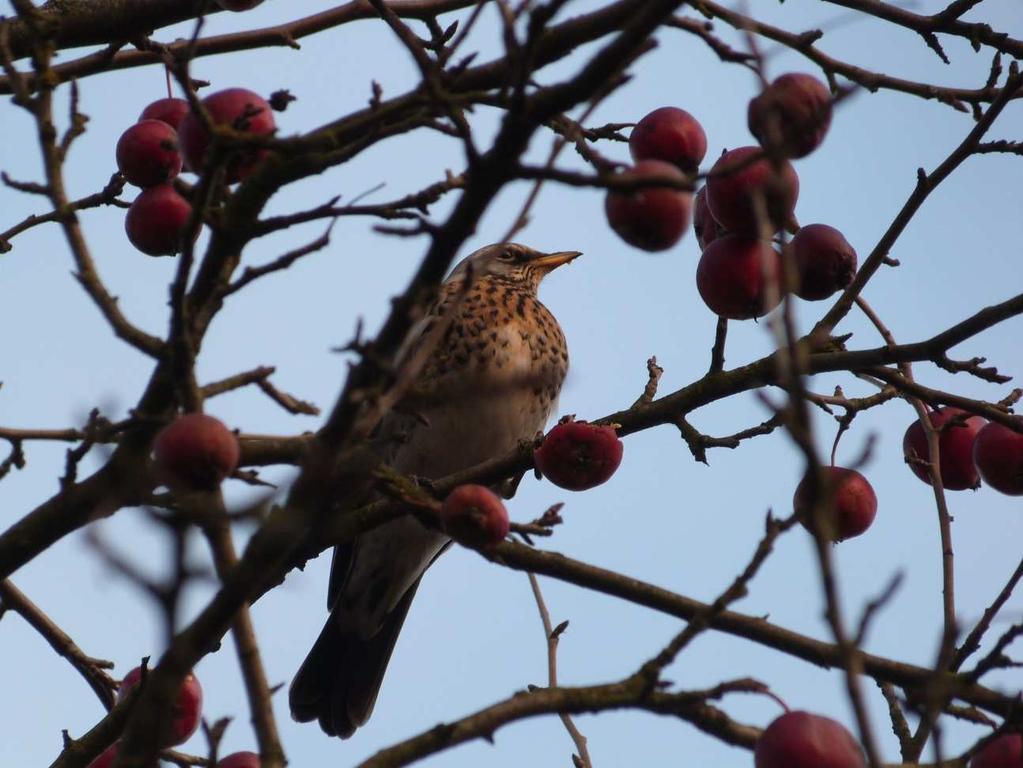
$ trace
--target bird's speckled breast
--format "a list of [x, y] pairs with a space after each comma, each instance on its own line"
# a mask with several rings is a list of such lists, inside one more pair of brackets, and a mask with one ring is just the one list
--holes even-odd
[[[513, 449], [519, 441], [532, 438], [543, 427], [556, 406], [558, 393], [567, 373], [568, 357], [564, 335], [554, 317], [533, 293], [516, 284], [493, 277], [478, 280], [464, 297], [459, 284], [445, 285], [445, 292], [430, 321], [438, 323], [457, 301], [455, 317], [423, 369], [420, 387], [409, 397], [410, 407], [429, 422], [429, 428], [412, 427], [397, 463], [398, 470], [435, 477], [468, 467]], [[418, 449], [416, 437], [430, 433], [448, 435], [450, 457], [437, 456], [426, 439], [422, 450]], [[429, 332], [429, 321], [422, 336]]]

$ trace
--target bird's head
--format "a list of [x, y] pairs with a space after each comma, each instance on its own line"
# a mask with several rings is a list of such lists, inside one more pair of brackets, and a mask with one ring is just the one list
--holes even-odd
[[452, 272], [449, 280], [463, 279], [470, 275], [473, 280], [489, 277], [525, 286], [535, 291], [544, 276], [558, 267], [573, 260], [581, 254], [577, 251], [568, 251], [549, 253], [544, 253], [516, 243], [502, 243], [489, 245], [479, 249], [461, 261]]

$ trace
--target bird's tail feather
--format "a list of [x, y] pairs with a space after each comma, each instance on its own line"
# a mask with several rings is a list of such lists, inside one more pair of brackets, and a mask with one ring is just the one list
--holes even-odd
[[289, 691], [289, 701], [292, 717], [299, 722], [318, 720], [323, 731], [329, 735], [347, 738], [366, 722], [372, 712], [383, 677], [397, 638], [419, 584], [418, 579], [408, 590], [384, 621], [379, 631], [372, 638], [364, 639], [345, 629], [332, 613], [312, 648], [296, 674]]

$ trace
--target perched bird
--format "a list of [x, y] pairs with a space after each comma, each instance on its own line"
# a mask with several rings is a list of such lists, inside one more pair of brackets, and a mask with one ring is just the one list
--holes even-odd
[[[426, 358], [410, 390], [381, 423], [376, 439], [386, 445], [383, 459], [400, 472], [424, 478], [439, 478], [508, 452], [543, 429], [554, 408], [569, 365], [565, 339], [557, 320], [537, 298], [538, 285], [547, 273], [581, 255], [574, 251], [545, 254], [512, 242], [482, 247], [461, 262], [442, 285], [437, 301], [408, 339], [398, 361], [409, 360], [419, 348]], [[370, 717], [390, 656], [415, 592], [426, 569], [450, 543], [448, 537], [419, 523], [413, 516], [404, 516], [363, 534], [351, 542], [335, 548], [328, 590], [329, 618], [292, 683], [288, 697], [293, 718], [302, 722], [317, 719], [326, 734], [347, 738]]]

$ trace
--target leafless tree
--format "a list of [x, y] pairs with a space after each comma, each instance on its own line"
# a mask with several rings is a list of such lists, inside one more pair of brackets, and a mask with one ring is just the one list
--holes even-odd
[[[1017, 698], [985, 686], [984, 675], [1013, 664], [1006, 651], [1023, 627], [1014, 623], [984, 656], [978, 649], [1023, 574], [1022, 561], [980, 620], [968, 626], [956, 611], [950, 525], [939, 468], [938, 437], [926, 406], [956, 406], [1023, 433], [1011, 410], [1021, 391], [1004, 392], [1005, 377], [980, 359], [953, 360], [951, 348], [1023, 313], [1023, 292], [944, 325], [923, 341], [896, 340], [862, 295], [865, 286], [895, 264], [888, 254], [937, 187], [978, 154], [1023, 155], [1021, 142], [991, 139], [991, 128], [1021, 94], [1023, 42], [966, 15], [984, 13], [983, 0], [957, 0], [929, 16], [881, 0], [819, 0], [855, 15], [908, 30], [943, 60], [942, 40], [961, 38], [992, 60], [989, 77], [972, 88], [911, 81], [828, 55], [818, 45], [820, 30], [788, 31], [757, 20], [757, 2], [742, 10], [709, 0], [605, 0], [579, 16], [567, 0], [354, 0], [306, 17], [275, 27], [207, 37], [203, 16], [221, 12], [215, 2], [168, 0], [12, 0], [15, 16], [0, 22], [1, 92], [12, 96], [3, 113], [26, 112], [36, 124], [42, 180], [4, 179], [3, 195], [34, 195], [40, 211], [24, 221], [0, 221], [0, 251], [17, 251], [22, 234], [35, 227], [61, 228], [76, 279], [117, 338], [151, 361], [151, 377], [126, 414], [93, 412], [80, 427], [0, 428], [9, 451], [0, 465], [0, 479], [22, 466], [37, 441], [59, 441], [70, 445], [56, 492], [32, 509], [11, 510], [0, 540], [0, 600], [5, 611], [20, 615], [78, 671], [108, 712], [89, 732], [67, 740], [53, 766], [84, 766], [119, 739], [118, 766], [152, 766], [159, 755], [154, 735], [167, 720], [181, 679], [230, 632], [234, 634], [263, 766], [287, 764], [248, 608], [313, 556], [414, 509], [423, 525], [435, 525], [435, 501], [465, 482], [494, 483], [532, 469], [529, 446], [424, 486], [394, 476], [375, 480], [387, 493], [360, 507], [337, 510], [338, 488], [368, 480], [351, 475], [367, 435], [393, 404], [403, 376], [397, 362], [401, 345], [498, 192], [514, 181], [606, 188], [623, 186], [611, 149], [627, 137], [627, 124], [585, 125], [592, 106], [629, 84], [629, 68], [661, 37], [711, 48], [724, 65], [762, 73], [761, 46], [784, 45], [818, 68], [838, 102], [851, 91], [894, 92], [972, 114], [974, 125], [935, 167], [920, 171], [915, 187], [845, 288], [803, 336], [795, 331], [788, 299], [769, 322], [777, 343], [772, 354], [728, 369], [724, 356], [728, 321], [720, 320], [707, 375], [667, 393], [654, 359], [641, 397], [598, 421], [616, 425], [621, 437], [666, 425], [677, 428], [696, 459], [760, 436], [794, 441], [804, 456], [817, 514], [826, 508], [821, 437], [813, 433], [813, 408], [833, 414], [844, 434], [858, 414], [903, 399], [915, 406], [928, 437], [930, 474], [943, 548], [943, 644], [931, 669], [866, 653], [860, 646], [867, 625], [886, 597], [869, 606], [857, 626], [840, 600], [827, 535], [815, 525], [818, 562], [832, 637], [824, 642], [732, 608], [795, 519], [768, 517], [760, 544], [733, 583], [712, 602], [702, 602], [539, 546], [556, 530], [556, 510], [513, 529], [519, 534], [482, 553], [492, 565], [569, 582], [683, 620], [678, 635], [624, 678], [582, 688], [557, 685], [558, 635], [533, 577], [549, 651], [551, 685], [516, 694], [382, 750], [361, 765], [383, 768], [407, 764], [537, 714], [561, 715], [576, 745], [576, 765], [591, 765], [585, 741], [570, 715], [625, 708], [673, 716], [726, 743], [752, 749], [762, 728], [731, 718], [721, 701], [736, 693], [771, 694], [764, 682], [742, 677], [701, 691], [667, 688], [661, 673], [702, 633], [723, 631], [811, 664], [843, 670], [859, 741], [871, 767], [894, 761], [882, 752], [865, 703], [872, 680], [888, 701], [904, 764], [916, 766], [945, 718], [962, 718], [1010, 730], [1023, 727]], [[119, 174], [95, 193], [74, 200], [68, 192], [64, 163], [87, 126], [78, 104], [77, 83], [128, 67], [164, 67], [195, 108], [204, 94], [189, 67], [200, 58], [297, 42], [363, 19], [389, 28], [419, 69], [420, 83], [404, 94], [376, 93], [365, 107], [286, 137], [253, 137], [222, 130], [202, 175], [177, 185], [193, 202], [192, 232], [209, 229], [208, 246], [184, 248], [168, 291], [173, 319], [165, 336], [153, 336], [134, 323], [105, 284], [80, 222], [99, 206], [128, 207]], [[230, 295], [276, 277], [331, 242], [329, 225], [305, 244], [259, 266], [243, 265], [247, 245], [284, 230], [355, 216], [378, 220], [379, 237], [401, 237], [423, 255], [375, 337], [356, 336], [347, 347], [356, 357], [316, 433], [271, 437], [242, 431], [239, 482], [258, 484], [260, 467], [291, 464], [298, 472], [286, 495], [247, 509], [226, 509], [219, 491], [188, 499], [160, 490], [149, 459], [155, 434], [178, 412], [201, 410], [206, 400], [243, 387], [256, 387], [290, 413], [317, 413], [314, 406], [272, 384], [273, 368], [262, 367], [216, 382], [201, 382], [195, 371], [203, 340]], [[143, 506], [166, 525], [179, 552], [177, 578], [169, 585], [151, 583], [95, 538], [96, 556], [144, 586], [167, 613], [167, 645], [154, 656], [143, 690], [118, 704], [109, 665], [90, 656], [15, 585], [19, 568], [49, 557], [52, 544], [122, 509]], [[463, 147], [465, 168], [380, 204], [332, 200], [282, 216], [264, 213], [271, 196], [394, 138], [417, 131], [438, 133]], [[768, 420], [726, 438], [702, 434], [688, 418], [703, 406], [769, 386], [783, 392]], [[182, 623], [176, 613], [177, 595], [193, 574], [181, 554], [189, 530], [202, 531], [219, 585], [195, 619]], [[914, 379], [913, 364], [935, 366], [988, 382], [992, 393], [985, 401], [923, 386]], [[813, 392], [813, 375], [828, 371], [872, 383], [877, 393], [859, 398]], [[224, 185], [223, 162], [240, 147], [269, 150], [257, 169], [236, 188]], [[503, 21], [503, 50], [469, 50], [468, 31], [495, 7]], [[539, 135], [577, 152], [588, 171], [560, 165], [557, 150], [541, 165], [526, 160], [527, 145]], [[852, 342], [834, 330], [850, 312], [864, 312], [879, 333], [877, 343]], [[474, 131], [474, 108], [499, 109], [500, 127], [491, 140]], [[210, 755], [163, 754], [179, 765], [205, 765], [216, 752], [217, 728], [212, 728]], [[193, 21], [191, 39], [161, 41], [162, 27]], [[243, 520], [259, 527], [238, 553], [232, 527]], [[77, 471], [84, 457], [104, 454], [100, 468], [88, 475]], [[987, 738], [941, 764], [962, 767]], [[555, 62], [570, 63], [553, 82], [543, 70]], [[505, 239], [529, 220], [533, 195]], [[442, 199], [448, 206], [443, 217], [432, 213]], [[71, 113], [56, 114], [66, 96]]]

